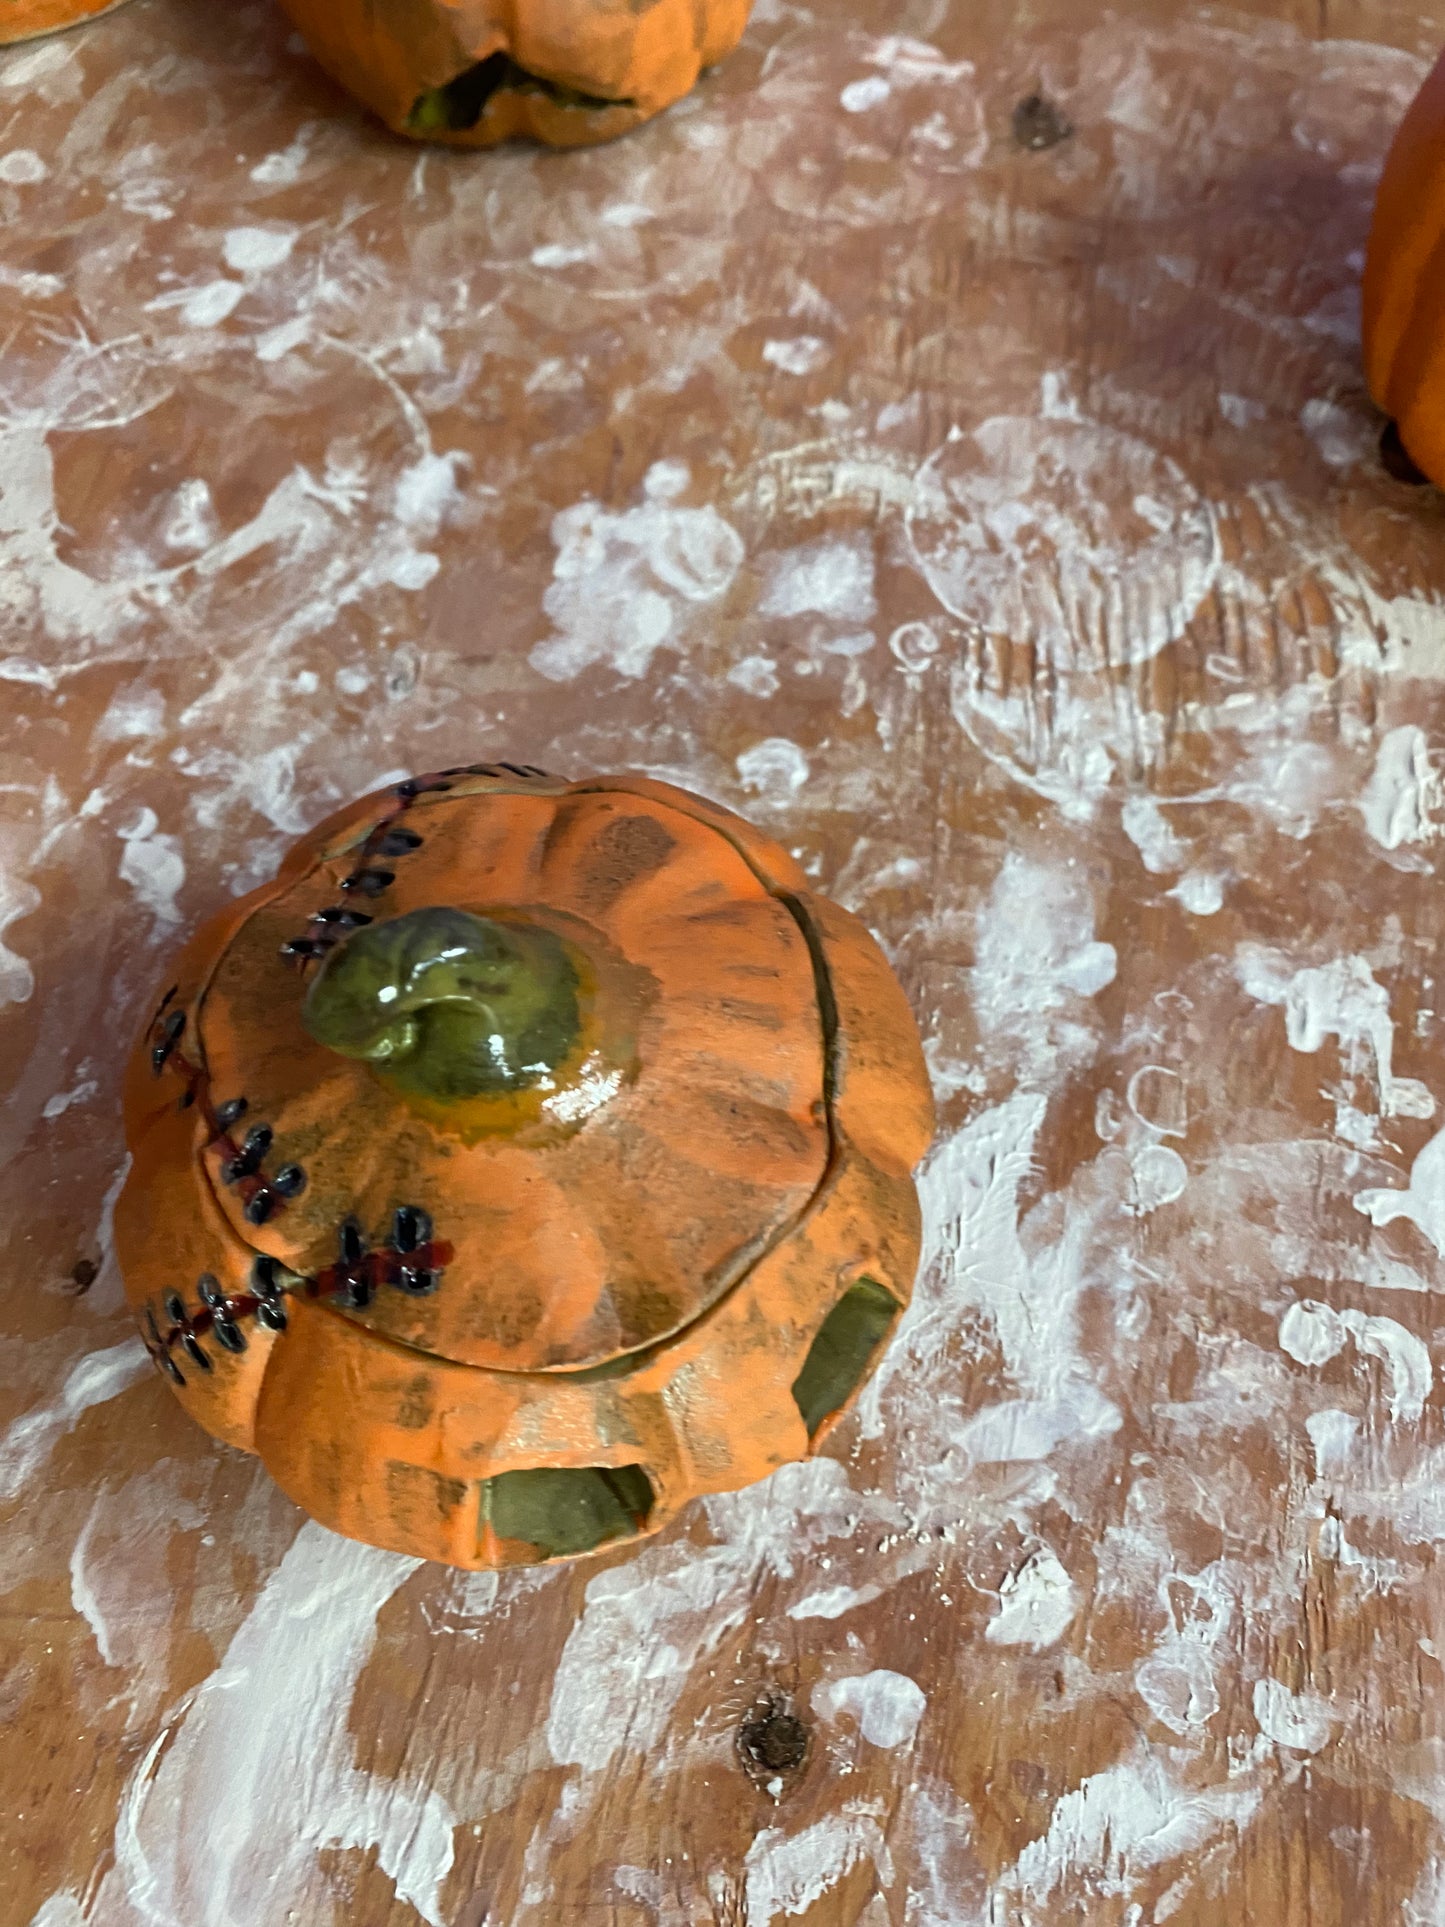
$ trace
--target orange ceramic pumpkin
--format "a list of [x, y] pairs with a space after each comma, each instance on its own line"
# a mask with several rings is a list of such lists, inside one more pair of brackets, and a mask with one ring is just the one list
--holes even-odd
[[1391, 418], [1390, 439], [1397, 441], [1421, 475], [1445, 486], [1445, 55], [1441, 56], [1404, 120], [1390, 152], [1379, 188], [1366, 263], [1363, 312], [1365, 367], [1372, 395]]
[[397, 132], [465, 146], [488, 146], [521, 134], [564, 148], [608, 140], [658, 113], [690, 91], [702, 71], [734, 49], [746, 24], [752, 0], [281, 0], [323, 66]]
[[75, 26], [109, 11], [122, 4], [124, 0], [0, 0], [0, 45], [11, 44]]
[[299, 843], [273, 884], [225, 911], [185, 951], [129, 1070], [125, 1118], [134, 1163], [115, 1216], [121, 1268], [151, 1354], [187, 1410], [216, 1436], [260, 1456], [292, 1499], [339, 1533], [466, 1568], [535, 1562], [655, 1529], [695, 1495], [738, 1487], [810, 1452], [850, 1402], [910, 1293], [920, 1245], [913, 1169], [931, 1134], [930, 1091], [910, 1010], [882, 955], [860, 922], [813, 892], [791, 858], [733, 814], [683, 791], [633, 775], [565, 783], [528, 768], [482, 765], [415, 780], [344, 810]]

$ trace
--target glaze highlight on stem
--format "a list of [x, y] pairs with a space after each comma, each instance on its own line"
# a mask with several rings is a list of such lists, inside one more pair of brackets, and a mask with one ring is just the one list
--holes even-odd
[[370, 1063], [380, 1077], [404, 1094], [444, 1103], [522, 1090], [549, 1080], [577, 1045], [581, 1024], [577, 976], [561, 938], [541, 926], [481, 917], [440, 905], [360, 928], [326, 957], [308, 992], [301, 1015], [309, 1034], [328, 1049]]

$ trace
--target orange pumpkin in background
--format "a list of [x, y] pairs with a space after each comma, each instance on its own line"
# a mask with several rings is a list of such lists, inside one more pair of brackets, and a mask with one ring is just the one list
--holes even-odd
[[116, 1213], [117, 1253], [150, 1353], [189, 1413], [218, 1438], [258, 1454], [294, 1501], [337, 1532], [406, 1553], [474, 1569], [566, 1557], [658, 1528], [695, 1495], [737, 1488], [812, 1452], [856, 1394], [911, 1291], [921, 1238], [912, 1170], [932, 1135], [931, 1095], [914, 1021], [884, 957], [859, 921], [815, 893], [788, 855], [726, 809], [635, 775], [565, 782], [526, 767], [480, 765], [415, 780], [343, 810], [299, 843], [274, 883], [222, 913], [186, 949], [128, 1072], [125, 1115], [133, 1165]]
[[701, 72], [734, 50], [746, 26], [752, 0], [281, 0], [324, 68], [398, 133], [465, 146], [485, 147], [522, 134], [560, 148], [611, 140], [672, 104], [692, 90]]
[[1445, 486], [1445, 55], [1441, 56], [1402, 123], [1388, 156], [1378, 192], [1365, 270], [1363, 310], [1365, 368], [1372, 395], [1391, 420], [1382, 449], [1393, 472], [1433, 481]]
[[8, 45], [73, 27], [113, 10], [125, 0], [0, 0], [0, 45]]

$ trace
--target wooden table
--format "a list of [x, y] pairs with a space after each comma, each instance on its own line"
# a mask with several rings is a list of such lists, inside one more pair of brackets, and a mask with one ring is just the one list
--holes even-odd
[[[1441, 0], [1266, 0], [1239, 10], [1058, 0], [764, 0], [743, 49], [678, 112], [603, 152], [456, 156], [397, 145], [328, 89], [269, 5], [140, 0], [100, 24], [0, 59], [0, 1035], [6, 1348], [1, 1783], [6, 1927], [1062, 1927], [1433, 1927], [1445, 1917], [1445, 1407], [1445, 1027], [1442, 1023], [1445, 498], [1384, 474], [1358, 364], [1357, 289], [1372, 189], [1391, 130], [1445, 32]], [[346, 1543], [305, 1522], [254, 1464], [193, 1430], [133, 1339], [107, 1237], [121, 1169], [118, 1068], [183, 931], [270, 873], [291, 836], [390, 773], [502, 755], [568, 771], [632, 764], [745, 808], [880, 934], [923, 1021], [941, 1109], [919, 1296], [874, 1388], [827, 1457], [696, 1509], [664, 1537], [571, 1569], [468, 1578]]]

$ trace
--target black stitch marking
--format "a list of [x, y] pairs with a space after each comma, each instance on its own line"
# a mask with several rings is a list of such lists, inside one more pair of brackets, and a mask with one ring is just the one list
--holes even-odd
[[307, 1175], [304, 1169], [297, 1164], [292, 1163], [283, 1167], [271, 1181], [270, 1189], [288, 1201], [300, 1194], [307, 1184]]
[[410, 853], [422, 847], [424, 838], [413, 830], [397, 827], [387, 831], [375, 845], [374, 854], [384, 857], [392, 858]]
[[249, 1107], [247, 1098], [241, 1096], [228, 1101], [218, 1108], [216, 1114], [216, 1122], [221, 1132], [227, 1132], [244, 1117]]
[[358, 893], [369, 898], [377, 896], [391, 886], [395, 879], [395, 873], [384, 869], [364, 868], [353, 873], [342, 881], [341, 888], [345, 891]]
[[185, 1011], [173, 1010], [164, 1019], [160, 1028], [160, 1036], [152, 1050], [151, 1059], [153, 1073], [159, 1076], [185, 1030], [187, 1021]]

